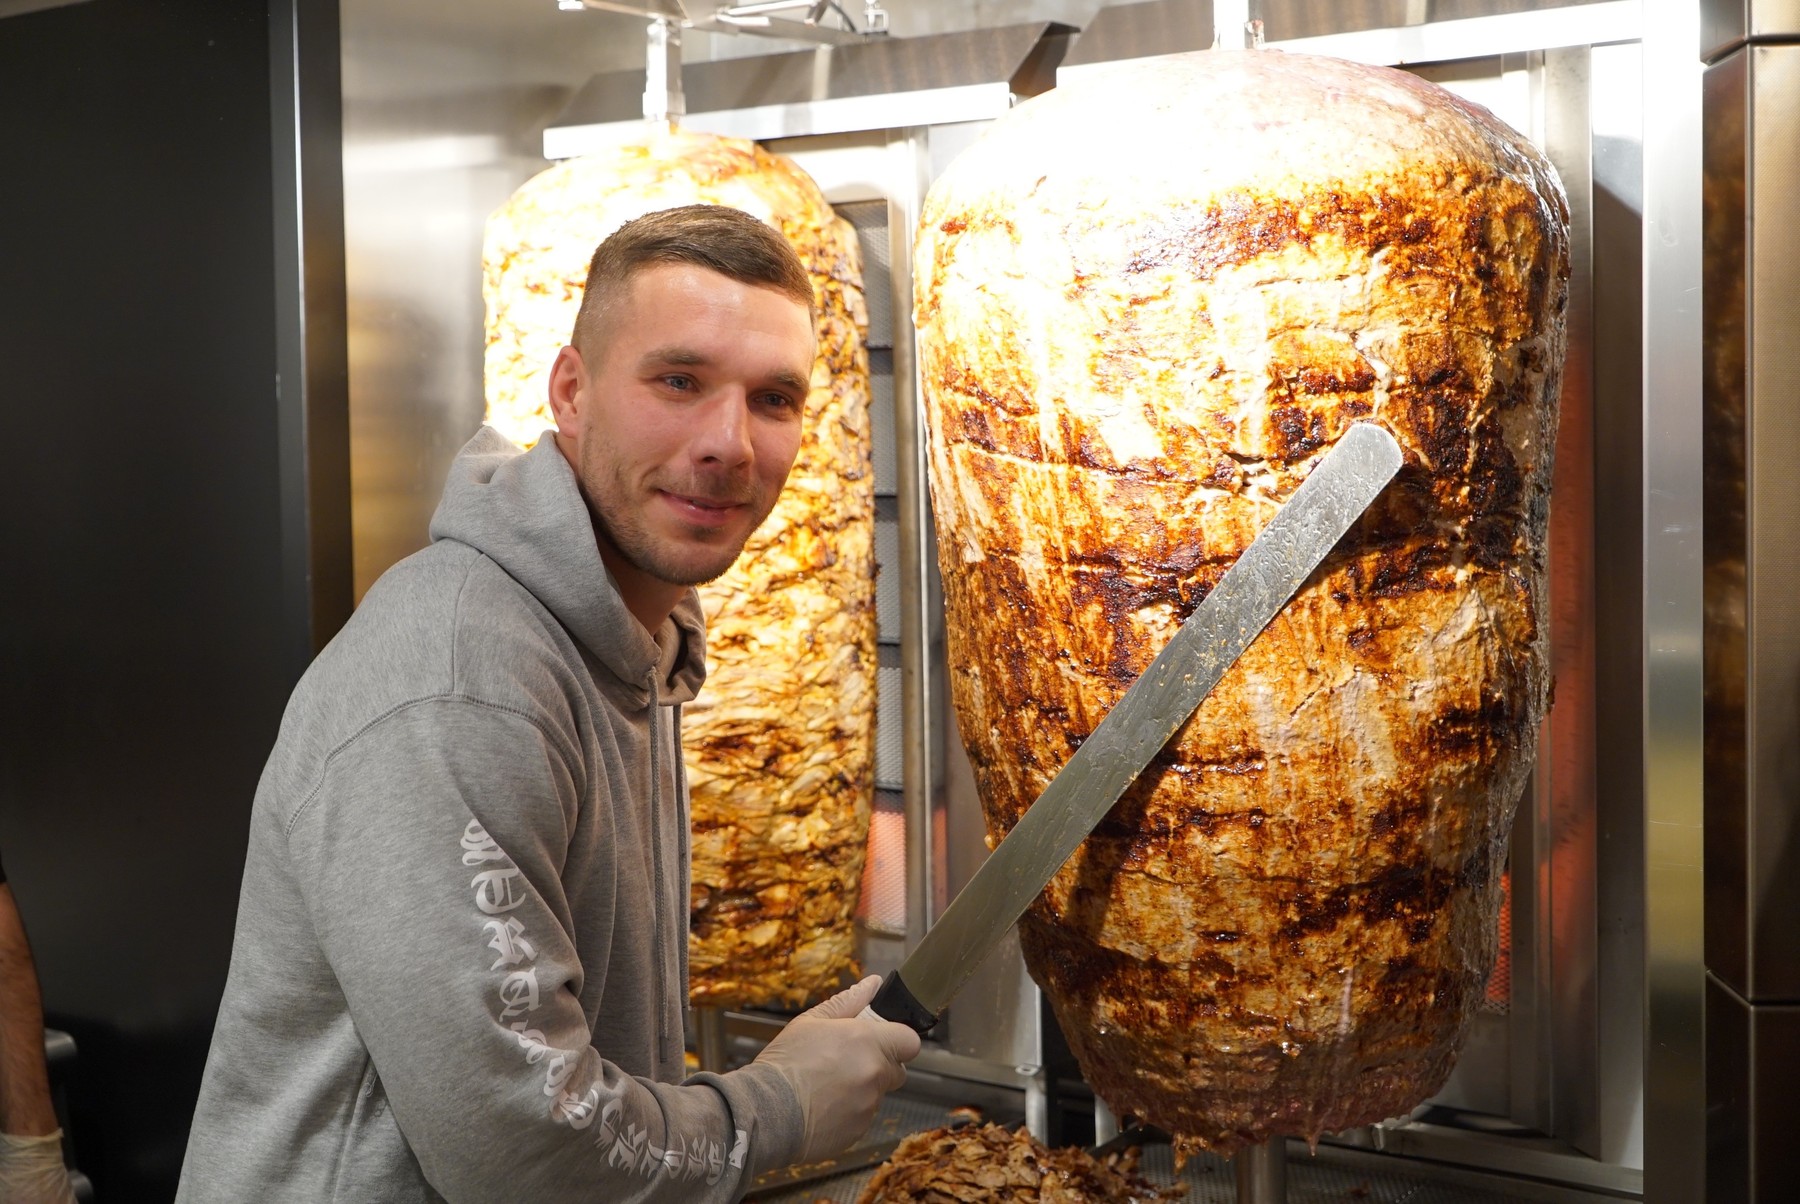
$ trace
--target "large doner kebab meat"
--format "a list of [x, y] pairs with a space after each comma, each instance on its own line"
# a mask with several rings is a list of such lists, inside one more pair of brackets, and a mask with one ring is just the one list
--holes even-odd
[[876, 651], [868, 368], [860, 254], [854, 234], [795, 163], [741, 140], [657, 128], [642, 140], [560, 163], [527, 182], [489, 221], [484, 252], [488, 419], [512, 439], [527, 444], [553, 423], [546, 407], [546, 372], [572, 327], [593, 247], [625, 221], [645, 213], [690, 203], [716, 203], [745, 210], [786, 234], [814, 280], [819, 342], [799, 455], [781, 499], [727, 574], [700, 588], [708, 631], [708, 676], [699, 697], [685, 708], [683, 742], [692, 804], [691, 999], [701, 1005], [797, 1004], [833, 989], [854, 965], [854, 924], [872, 802]]
[[1092, 1085], [1113, 1109], [1220, 1151], [1287, 1133], [1309, 1136], [1404, 1113], [1442, 1085], [1492, 966], [1507, 837], [1546, 705], [1545, 536], [1569, 266], [1566, 200], [1544, 156], [1487, 112], [1405, 73], [1277, 52], [1203, 52], [1077, 80], [1009, 113], [935, 183], [925, 207], [915, 260], [916, 308], [955, 705], [993, 838], [1004, 833], [1349, 424], [1371, 420], [1392, 431], [1406, 455], [1401, 473], [1067, 864], [1020, 922], [1024, 953]]

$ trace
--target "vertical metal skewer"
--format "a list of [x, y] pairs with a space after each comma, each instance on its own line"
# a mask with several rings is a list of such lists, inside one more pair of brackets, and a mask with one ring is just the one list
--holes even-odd
[[1235, 1174], [1237, 1204], [1286, 1204], [1286, 1142], [1278, 1136], [1264, 1143], [1243, 1148], [1232, 1158]]
[[1099, 1146], [1104, 1145], [1116, 1137], [1120, 1131], [1118, 1118], [1104, 1101], [1096, 1096], [1094, 1100], [1094, 1145]]
[[646, 52], [646, 87], [643, 96], [643, 114], [647, 121], [674, 124], [685, 114], [685, 98], [683, 90], [680, 25], [665, 16], [655, 16], [648, 21]]
[[696, 1007], [693, 1011], [697, 1053], [700, 1069], [707, 1072], [722, 1073], [727, 1069], [726, 1036], [723, 1010], [716, 1007]]
[[1214, 0], [1215, 49], [1261, 49], [1263, 42], [1263, 23], [1260, 17], [1261, 0]]

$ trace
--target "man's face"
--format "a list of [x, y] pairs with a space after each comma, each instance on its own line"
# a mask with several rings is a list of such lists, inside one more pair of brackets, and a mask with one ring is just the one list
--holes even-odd
[[573, 348], [565, 348], [553, 369], [551, 389], [560, 446], [573, 465], [596, 521], [603, 553], [630, 601], [645, 592], [674, 601], [668, 587], [684, 587], [713, 579], [731, 567], [746, 539], [771, 511], [797, 454], [816, 343], [809, 309], [774, 289], [739, 282], [694, 264], [655, 264], [636, 272], [625, 295], [612, 305], [586, 363]]

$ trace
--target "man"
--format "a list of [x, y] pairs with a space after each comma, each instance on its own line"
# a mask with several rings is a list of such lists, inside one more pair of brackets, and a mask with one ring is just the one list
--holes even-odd
[[52, 1103], [45, 1059], [41, 996], [29, 944], [4, 868], [0, 866], [0, 1200], [14, 1204], [73, 1204], [75, 1198], [62, 1155], [61, 1133]]
[[703, 626], [694, 584], [722, 574], [772, 507], [796, 454], [815, 352], [810, 280], [784, 239], [738, 211], [696, 205], [629, 222], [596, 250], [572, 341], [554, 360], [549, 389], [557, 433], [525, 454], [485, 428], [455, 460], [426, 548], [388, 571], [297, 687], [257, 794], [233, 956], [182, 1176], [182, 1201], [704, 1201], [737, 1199], [759, 1170], [837, 1152], [866, 1130], [881, 1095], [899, 1085], [919, 1040], [908, 1028], [857, 1016], [874, 991], [872, 978], [799, 1017], [749, 1067], [683, 1078], [688, 881], [685, 787], [678, 741], [679, 710], [704, 677]]

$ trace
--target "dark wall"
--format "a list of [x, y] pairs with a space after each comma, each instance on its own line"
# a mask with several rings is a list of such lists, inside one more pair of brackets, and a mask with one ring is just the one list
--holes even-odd
[[35, 948], [49, 1018], [81, 1046], [71, 1097], [76, 1154], [103, 1202], [171, 1199], [229, 953], [250, 801], [306, 640], [283, 596], [276, 386], [277, 350], [268, 8], [251, 0], [99, 0], [0, 20], [0, 397], [8, 434], [0, 485], [0, 847]]

